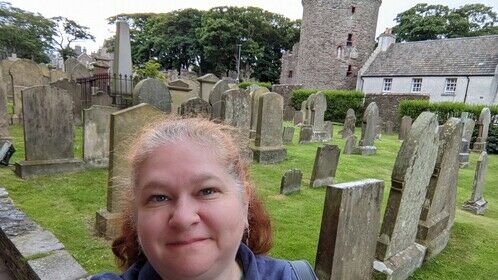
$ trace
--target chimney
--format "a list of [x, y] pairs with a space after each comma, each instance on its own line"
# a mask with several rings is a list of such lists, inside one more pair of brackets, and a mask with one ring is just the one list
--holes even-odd
[[388, 49], [390, 45], [394, 44], [396, 40], [396, 36], [392, 34], [392, 29], [390, 28], [386, 28], [386, 29], [378, 38], [378, 46], [382, 52], [384, 52]]

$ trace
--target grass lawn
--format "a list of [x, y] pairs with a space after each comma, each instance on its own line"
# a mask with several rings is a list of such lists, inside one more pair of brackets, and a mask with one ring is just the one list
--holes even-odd
[[[92, 274], [102, 271], [117, 271], [110, 248], [110, 242], [94, 236], [95, 210], [105, 207], [107, 171], [94, 169], [79, 173], [39, 177], [27, 180], [18, 179], [11, 170], [3, 167], [0, 171], [0, 184], [6, 187], [16, 205], [42, 226], [51, 231], [63, 242], [69, 252]], [[308, 187], [315, 155], [318, 144], [299, 145], [293, 144], [287, 146], [288, 158], [284, 163], [267, 166], [253, 164], [251, 170], [254, 182], [272, 217], [274, 228], [274, 247], [270, 254], [275, 257], [290, 259], [306, 259], [314, 264], [323, 207], [325, 188], [313, 189]], [[458, 195], [456, 220], [448, 246], [443, 253], [426, 264], [413, 275], [412, 279], [496, 279], [498, 272], [498, 188], [498, 155], [490, 155], [488, 172], [484, 196], [488, 203], [488, 209], [484, 216], [476, 216], [460, 210], [460, 206], [470, 197], [475, 168], [478, 155], [472, 153], [470, 168], [460, 170], [458, 184]], [[337, 183], [370, 178], [381, 179], [385, 181], [383, 208], [385, 208], [390, 185], [390, 176], [400, 144], [396, 135], [387, 135], [375, 143], [378, 149], [377, 155], [365, 157], [354, 155], [341, 155], [336, 176]], [[296, 167], [303, 171], [303, 184], [301, 193], [288, 196], [278, 195], [281, 177], [285, 171]], [[16, 140], [15, 145], [17, 151], [11, 162], [24, 159], [22, 129], [18, 126], [13, 126], [10, 131]], [[81, 158], [81, 127], [76, 132], [76, 141], [75, 150], [76, 156]], [[343, 149], [344, 141], [337, 135], [342, 126], [335, 126], [333, 143]], [[295, 131], [294, 144], [298, 139], [298, 130]]]

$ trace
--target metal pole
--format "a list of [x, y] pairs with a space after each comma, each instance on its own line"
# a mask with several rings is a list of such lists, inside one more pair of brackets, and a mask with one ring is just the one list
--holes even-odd
[[237, 68], [237, 82], [241, 81], [240, 80], [240, 68], [241, 52], [241, 44], [237, 44], [238, 50]]

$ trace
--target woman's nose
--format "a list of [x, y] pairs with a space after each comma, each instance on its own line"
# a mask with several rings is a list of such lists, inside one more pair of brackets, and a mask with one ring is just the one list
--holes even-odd
[[172, 227], [179, 230], [183, 230], [187, 229], [191, 226], [197, 224], [200, 220], [198, 213], [198, 208], [196, 205], [195, 201], [192, 201], [185, 198], [179, 198], [173, 209], [170, 217], [169, 224]]

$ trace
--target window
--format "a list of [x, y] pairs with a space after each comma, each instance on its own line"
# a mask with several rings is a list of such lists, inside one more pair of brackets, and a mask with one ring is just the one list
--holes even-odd
[[293, 76], [293, 72], [291, 69], [288, 73], [288, 78], [292, 78]]
[[421, 92], [422, 82], [422, 78], [413, 78], [412, 81], [412, 92]]
[[392, 88], [392, 78], [385, 78], [383, 82], [383, 92], [390, 92]]
[[351, 76], [352, 74], [352, 65], [348, 65], [348, 69], [346, 75], [347, 76]]
[[352, 40], [353, 34], [348, 34], [347, 41], [346, 45], [348, 46], [352, 46], [353, 44], [352, 45]]
[[340, 45], [338, 48], [337, 46], [337, 59], [342, 59], [343, 55], [343, 49]]
[[446, 78], [445, 92], [443, 93], [453, 94], [455, 93], [457, 84], [457, 78]]
[[351, 12], [353, 15], [356, 11], [356, 8], [357, 7], [353, 6], [351, 8]]

